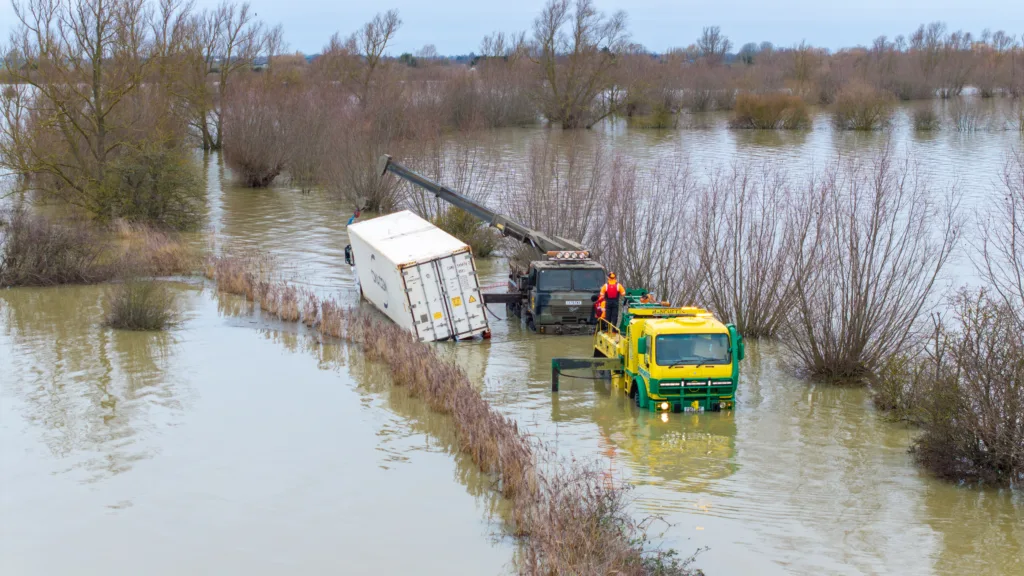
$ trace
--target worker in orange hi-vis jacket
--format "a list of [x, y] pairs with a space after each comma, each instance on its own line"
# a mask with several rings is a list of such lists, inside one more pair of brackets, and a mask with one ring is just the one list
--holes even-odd
[[601, 288], [598, 302], [605, 302], [605, 319], [613, 325], [617, 325], [619, 320], [619, 301], [625, 292], [625, 287], [618, 283], [616, 276], [614, 272], [610, 272], [606, 283]]

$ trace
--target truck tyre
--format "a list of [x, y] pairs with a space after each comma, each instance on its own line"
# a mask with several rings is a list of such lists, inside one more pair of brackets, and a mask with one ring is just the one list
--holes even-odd
[[640, 381], [636, 381], [634, 385], [636, 389], [636, 405], [642, 410], [647, 410], [649, 406], [649, 401], [644, 384]]

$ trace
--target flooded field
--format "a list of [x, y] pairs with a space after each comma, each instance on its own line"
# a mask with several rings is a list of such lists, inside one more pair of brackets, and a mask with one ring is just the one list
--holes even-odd
[[[239, 299], [219, 297], [199, 279], [175, 282], [185, 320], [168, 334], [123, 333], [101, 327], [105, 286], [0, 290], [0, 556], [4, 574], [205, 573], [499, 574], [511, 571], [514, 547], [492, 515], [497, 503], [485, 480], [450, 450], [447, 422], [388, 384], [383, 372], [340, 344], [320, 342], [307, 332], [253, 315]], [[697, 563], [711, 576], [726, 574], [959, 574], [1010, 575], [1024, 573], [1024, 493], [959, 487], [931, 479], [914, 465], [907, 450], [915, 433], [876, 414], [866, 390], [816, 385], [793, 376], [776, 344], [749, 342], [735, 411], [701, 415], [640, 413], [622, 394], [599, 381], [566, 379], [557, 397], [549, 391], [551, 357], [589, 354], [590, 339], [534, 335], [492, 306], [492, 341], [438, 345], [467, 371], [491, 402], [564, 454], [602, 461], [610, 472], [634, 482], [636, 510], [664, 518], [653, 530], [684, 555], [706, 546]], [[208, 180], [208, 212], [216, 246], [259, 248], [276, 256], [291, 278], [356, 304], [355, 281], [343, 257], [350, 208], [321, 193], [303, 194], [284, 185], [261, 191], [235, 187], [216, 157], [201, 158]], [[820, 116], [811, 132], [787, 134], [727, 131], [723, 117], [709, 115], [698, 128], [664, 132], [636, 131], [617, 124], [583, 134], [588, 144], [647, 163], [688, 161], [697, 172], [752, 157], [773, 161], [796, 175], [815, 169], [836, 153], [865, 154], [885, 144], [882, 134], [834, 134]], [[923, 172], [942, 185], [958, 180], [974, 204], [991, 198], [1008, 149], [1024, 144], [1019, 132], [997, 128], [1007, 104], [996, 103], [988, 110], [989, 128], [969, 134], [947, 131], [921, 136], [909, 131], [904, 108], [893, 131], [893, 144], [916, 155]], [[565, 138], [561, 133], [540, 128], [482, 133], [467, 140], [514, 163], [540, 138]], [[506, 271], [501, 260], [480, 260], [484, 284], [502, 283]]]

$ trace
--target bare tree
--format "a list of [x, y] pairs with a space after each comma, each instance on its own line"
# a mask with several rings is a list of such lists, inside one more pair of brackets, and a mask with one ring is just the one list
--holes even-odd
[[720, 317], [735, 324], [744, 337], [774, 337], [794, 304], [794, 287], [806, 271], [794, 256], [794, 252], [809, 232], [810, 212], [797, 205], [783, 173], [765, 164], [757, 168], [735, 165], [729, 171], [713, 174], [701, 197], [698, 210], [702, 224], [695, 235], [700, 262], [702, 300]]
[[390, 10], [382, 14], [378, 14], [358, 32], [354, 34], [350, 44], [354, 45], [363, 58], [363, 63], [359, 75], [357, 87], [357, 96], [364, 108], [367, 104], [374, 78], [386, 64], [383, 58], [386, 49], [401, 25], [401, 21], [396, 10]]
[[275, 59], [289, 49], [287, 43], [284, 39], [283, 27], [280, 23], [275, 26], [266, 30], [263, 44], [264, 50], [267, 60], [267, 70], [274, 73], [273, 67]]
[[[220, 57], [217, 89], [219, 101], [223, 103], [231, 84], [238, 72], [250, 69], [255, 59], [263, 49], [266, 37], [263, 33], [263, 24], [256, 20], [250, 4], [246, 2], [240, 5], [224, 0], [216, 10], [215, 21], [220, 24], [217, 47]], [[223, 116], [218, 108], [214, 108], [216, 119], [216, 132], [213, 145], [214, 150], [223, 147]]]
[[696, 44], [699, 56], [707, 60], [712, 63], [717, 63], [721, 62], [732, 47], [732, 44], [728, 37], [721, 33], [720, 27], [717, 26], [703, 27], [702, 35], [697, 39]]
[[6, 52], [4, 68], [17, 82], [4, 101], [5, 120], [0, 123], [0, 165], [18, 174], [45, 177], [52, 192], [58, 193], [66, 200], [100, 214], [108, 209], [100, 192], [110, 163], [127, 142], [115, 136], [119, 131], [129, 129], [133, 118], [123, 115], [128, 100], [140, 90], [150, 68], [158, 61], [151, 52], [153, 44], [147, 33], [149, 13], [143, 0], [30, 0], [13, 4], [18, 26], [11, 34], [10, 47]]
[[795, 307], [783, 328], [783, 342], [798, 364], [814, 376], [841, 380], [860, 379], [875, 370], [884, 360], [901, 352], [919, 328], [919, 322], [935, 283], [960, 238], [961, 226], [958, 214], [959, 189], [949, 190], [945, 205], [940, 204], [938, 195], [917, 173], [911, 159], [897, 160], [888, 146], [869, 162], [837, 162], [815, 181], [811, 198], [802, 202], [820, 208], [811, 233], [804, 237], [796, 255], [798, 264], [809, 271], [795, 282]]
[[626, 14], [620, 11], [608, 17], [597, 11], [591, 0], [549, 0], [534, 23], [535, 61], [539, 64], [542, 80], [537, 97], [542, 112], [550, 122], [559, 124], [564, 128], [590, 127], [614, 111], [614, 102], [600, 98], [610, 86], [617, 57], [627, 43]]
[[697, 231], [693, 227], [678, 226], [678, 222], [697, 217], [694, 202], [696, 187], [687, 162], [661, 163], [648, 170], [642, 170], [636, 164], [619, 157], [614, 160], [606, 183], [607, 197], [602, 201], [601, 222], [591, 233], [593, 239], [588, 243], [602, 263], [621, 278], [625, 286], [646, 288], [661, 298], [684, 304], [695, 304], [698, 299], [699, 270], [700, 262], [695, 247]]

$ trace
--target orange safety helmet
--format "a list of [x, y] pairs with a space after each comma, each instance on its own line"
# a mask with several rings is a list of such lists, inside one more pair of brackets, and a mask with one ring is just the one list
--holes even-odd
[[608, 275], [608, 279], [610, 280], [614, 280], [616, 279], [616, 275], [614, 272], [610, 272]]

